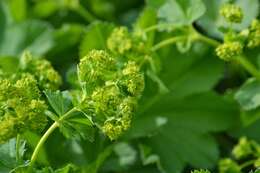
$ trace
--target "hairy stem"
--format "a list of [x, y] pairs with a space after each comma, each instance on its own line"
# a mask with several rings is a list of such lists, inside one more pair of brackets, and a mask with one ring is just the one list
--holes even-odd
[[245, 56], [239, 56], [234, 59], [244, 68], [244, 69], [248, 71], [251, 75], [260, 80], [260, 73], [258, 69], [256, 69], [256, 68], [250, 61], [249, 62]]
[[246, 162], [241, 165], [240, 164], [240, 168], [241, 170], [255, 163], [255, 160], [250, 160]]
[[30, 167], [31, 169], [36, 160], [38, 156], [40, 150], [48, 138], [54, 131], [59, 125], [59, 123], [70, 115], [75, 111], [76, 111], [76, 108], [75, 107], [73, 108], [63, 115], [61, 116], [59, 120], [54, 122], [45, 133], [41, 138], [35, 148], [31, 158], [30, 161]]
[[20, 161], [20, 151], [19, 153], [21, 139], [21, 135], [19, 134], [17, 134], [16, 141], [16, 162], [19, 163]]
[[168, 45], [175, 43], [179, 41], [185, 40], [187, 37], [185, 36], [176, 36], [178, 37], [173, 37], [162, 41], [155, 45], [151, 48], [152, 51], [156, 51]]

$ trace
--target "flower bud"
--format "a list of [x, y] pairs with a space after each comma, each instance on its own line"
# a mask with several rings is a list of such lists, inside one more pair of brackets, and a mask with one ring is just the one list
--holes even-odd
[[120, 88], [125, 92], [131, 96], [135, 96], [139, 97], [143, 91], [144, 89], [144, 77], [140, 70], [139, 66], [133, 61], [129, 61], [125, 66], [122, 72], [122, 77], [119, 81], [119, 88]]
[[238, 164], [232, 160], [228, 158], [226, 159], [222, 159], [219, 163], [219, 172], [222, 173], [241, 173], [241, 172], [240, 168]]
[[79, 64], [78, 67], [78, 76], [81, 83], [85, 83], [89, 88], [92, 84], [98, 85], [102, 84], [107, 80], [112, 77], [110, 76], [115, 72], [116, 66], [114, 58], [109, 55], [106, 51], [100, 50], [93, 50], [86, 55], [86, 56], [81, 59]]
[[132, 44], [131, 36], [130, 35], [127, 28], [125, 27], [118, 27], [113, 30], [110, 36], [107, 40], [107, 46], [110, 51], [116, 53], [123, 54], [131, 49], [133, 45]]
[[250, 155], [250, 153], [251, 155], [253, 151], [249, 141], [248, 141], [246, 137], [242, 137], [239, 141], [239, 142], [234, 148], [232, 152], [235, 158], [237, 159], [241, 159], [246, 157]]
[[222, 6], [220, 10], [220, 14], [229, 22], [236, 23], [241, 23], [241, 22], [243, 18], [243, 13], [242, 9], [238, 6], [234, 4], [226, 4]]
[[243, 45], [239, 42], [235, 41], [237, 42], [232, 42], [224, 43], [216, 48], [216, 53], [219, 58], [225, 60], [225, 61], [229, 61], [233, 59], [232, 58], [241, 54], [243, 50]]
[[[40, 100], [40, 92], [38, 88], [37, 83], [33, 76], [27, 73], [28, 74], [22, 74], [20, 78], [17, 81], [8, 79], [4, 79], [4, 82], [0, 84], [0, 90], [1, 102], [3, 106], [1, 108], [3, 114], [0, 118], [0, 143], [6, 142], [8, 140], [14, 137], [19, 133], [23, 133], [24, 131], [29, 130], [38, 132], [42, 130], [45, 126], [47, 122], [46, 116], [45, 115], [45, 111], [47, 107], [44, 101]], [[7, 95], [3, 95], [4, 92]]]
[[112, 140], [113, 140], [117, 139], [121, 134], [122, 136], [122, 134], [124, 130], [122, 123], [123, 122], [117, 119], [113, 118], [111, 119], [109, 119], [105, 121], [103, 126], [102, 127], [103, 132]]
[[25, 52], [22, 56], [20, 61], [20, 65], [23, 71], [26, 72], [31, 73], [37, 80], [39, 84], [40, 88], [44, 89], [48, 89], [55, 90], [59, 88], [62, 82], [60, 75], [58, 74], [52, 66], [50, 62], [44, 59], [40, 59], [34, 58], [32, 56], [29, 52]]
[[258, 47], [260, 44], [260, 21], [255, 19], [256, 20], [253, 20], [250, 27], [249, 28], [249, 33], [247, 47], [252, 48]]

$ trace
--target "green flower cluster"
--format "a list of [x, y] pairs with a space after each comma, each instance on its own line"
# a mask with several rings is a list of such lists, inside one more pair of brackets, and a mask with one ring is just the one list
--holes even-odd
[[210, 171], [206, 170], [202, 170], [204, 169], [200, 170], [195, 170], [190, 173], [210, 173]]
[[243, 50], [243, 45], [238, 41], [234, 41], [236, 42], [230, 42], [224, 43], [220, 45], [216, 48], [216, 53], [218, 57], [226, 61], [228, 61], [232, 60], [232, 58], [241, 54], [242, 54]]
[[[248, 140], [247, 138], [243, 137], [241, 138], [240, 138], [239, 142], [233, 149], [232, 154], [236, 160], [240, 161], [243, 160], [244, 162], [253, 163], [255, 167], [259, 167], [260, 163], [260, 145], [254, 141], [252, 140]], [[219, 169], [220, 173], [241, 173], [244, 167], [239, 165], [236, 161], [228, 158], [221, 160], [219, 164]]]
[[[216, 48], [216, 53], [218, 57], [226, 61], [229, 61], [233, 59], [233, 58], [242, 54], [244, 49], [249, 48], [254, 48], [259, 46], [260, 44], [260, 24], [259, 20], [255, 19], [254, 19], [251, 24], [248, 28], [238, 33], [230, 28], [226, 34], [225, 32], [224, 39], [224, 43], [220, 45]], [[221, 8], [220, 12], [228, 21], [232, 22], [237, 23], [241, 22], [243, 15], [241, 8], [233, 4], [226, 4]]]
[[0, 139], [0, 143], [3, 143], [10, 139], [14, 137], [18, 134], [28, 130], [39, 132], [44, 128], [47, 122], [46, 117], [44, 113], [47, 107], [44, 101], [40, 97], [40, 92], [37, 83], [36, 79], [31, 75], [27, 73], [23, 73], [19, 79], [10, 79], [8, 78], [0, 80]]
[[22, 56], [20, 61], [20, 65], [23, 72], [26, 72], [31, 74], [34, 75], [34, 76], [38, 82], [39, 87], [42, 89], [47, 89], [54, 90], [58, 89], [62, 82], [60, 75], [55, 71], [50, 62], [44, 59], [34, 58], [32, 56], [29, 52], [25, 52]]
[[84, 92], [82, 99], [81, 107], [86, 112], [92, 115], [98, 124], [101, 124], [102, 131], [112, 140], [117, 139], [123, 132], [129, 128], [134, 110], [136, 109], [137, 101], [141, 94], [144, 88], [144, 78], [139, 67], [135, 62], [131, 61], [126, 62], [122, 67], [115, 58], [104, 50], [92, 50], [83, 58], [81, 60], [78, 66], [78, 76]]
[[242, 9], [238, 6], [234, 4], [225, 4], [221, 7], [220, 12], [220, 13], [228, 22], [235, 23], [241, 23], [241, 22], [243, 18], [243, 13]]
[[120, 28], [115, 28], [111, 34], [107, 41], [107, 46], [109, 50], [116, 53], [123, 54], [130, 50], [131, 49], [133, 45], [132, 40], [127, 28], [125, 27], [118, 27]]
[[107, 40], [107, 46], [110, 51], [115, 54], [121, 55], [125, 55], [127, 53], [132, 53], [136, 54], [141, 53], [141, 54], [145, 52], [145, 39], [142, 35], [137, 32], [130, 33], [126, 27], [118, 27], [114, 29], [111, 34]]
[[248, 38], [247, 47], [252, 48], [258, 47], [260, 44], [260, 21], [256, 19], [252, 21], [251, 25], [248, 30], [249, 31], [248, 34]]

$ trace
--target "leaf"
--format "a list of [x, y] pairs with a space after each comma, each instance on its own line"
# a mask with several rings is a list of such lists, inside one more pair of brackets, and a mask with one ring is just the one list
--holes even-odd
[[158, 12], [158, 16], [161, 21], [161, 22], [166, 23], [172, 24], [176, 26], [190, 25], [191, 24], [205, 13], [206, 9], [202, 1], [203, 0], [166, 0], [166, 2], [159, 8]]
[[[22, 163], [24, 162], [21, 160], [16, 160], [16, 140], [14, 139], [12, 139], [10, 140], [4, 144], [1, 144], [0, 147], [0, 173], [3, 173], [8, 172], [12, 170], [20, 165], [21, 165], [25, 164], [26, 162]], [[24, 156], [25, 148], [25, 143], [23, 140], [20, 144], [20, 148], [18, 150], [19, 154], [21, 158]]]
[[72, 104], [68, 91], [54, 91], [56, 92], [50, 91], [44, 91], [44, 95], [45, 94], [47, 98], [49, 103], [55, 112], [60, 116], [64, 115], [68, 110], [72, 108]]
[[94, 137], [95, 131], [92, 121], [87, 118], [81, 112], [77, 112], [70, 118], [65, 119], [67, 120], [62, 121], [62, 123], [59, 128], [60, 128], [61, 133], [67, 138], [86, 139], [92, 142], [94, 141]]
[[26, 0], [10, 0], [9, 3], [10, 10], [14, 19], [19, 22], [19, 21], [23, 21], [26, 17], [27, 13], [27, 4]]
[[102, 151], [99, 153], [95, 161], [90, 164], [85, 168], [85, 172], [92, 173], [97, 173], [102, 164], [103, 164], [108, 157], [112, 154], [113, 148], [112, 146], [109, 146], [107, 147]]
[[14, 73], [16, 73], [18, 68], [19, 62], [20, 61], [16, 58], [10, 57], [0, 57], [0, 69], [2, 69], [5, 73], [9, 74]]
[[260, 106], [260, 82], [254, 78], [250, 78], [252, 79], [248, 79], [243, 86], [239, 89], [235, 95], [235, 98], [239, 103], [244, 110], [251, 110], [256, 108]]
[[160, 158], [162, 168], [167, 172], [181, 172], [181, 171], [187, 163], [195, 167], [207, 168], [215, 165], [218, 159], [219, 153], [217, 145], [214, 139], [209, 132], [216, 132], [223, 131], [233, 126], [238, 122], [234, 121], [237, 118], [238, 112], [236, 104], [217, 95], [211, 92], [193, 95], [180, 100], [175, 100], [174, 97], [165, 95], [163, 98], [156, 100], [143, 114], [138, 116], [139, 118], [134, 121], [132, 129], [133, 134], [136, 130], [140, 134], [145, 125], [152, 119], [155, 119], [159, 116], [167, 118], [168, 122], [155, 133], [144, 140], [144, 143], [148, 145], [152, 148], [153, 153], [157, 154]]
[[209, 132], [215, 132], [224, 131], [238, 123], [236, 121], [238, 113], [237, 106], [234, 102], [225, 99], [211, 92], [212, 88], [216, 85], [223, 73], [223, 65], [210, 51], [205, 45], [194, 44], [189, 52], [182, 54], [172, 47], [165, 49], [158, 54], [162, 61], [162, 69], [160, 77], [170, 92], [166, 94], [158, 94], [151, 97], [151, 91], [146, 89], [144, 97], [140, 103], [139, 114], [134, 120], [131, 129], [125, 138], [143, 138], [144, 144], [149, 145], [152, 149], [152, 153], [159, 156], [161, 165], [165, 172], [181, 172], [184, 167], [188, 164], [196, 167], [200, 167], [204, 168], [211, 167], [217, 162], [219, 154], [217, 144]]
[[79, 52], [80, 58], [86, 55], [90, 50], [95, 49], [106, 49], [106, 41], [112, 31], [114, 27], [114, 25], [109, 23], [101, 22], [95, 22], [88, 26], [88, 28], [86, 32], [86, 34], [83, 39], [80, 46], [80, 50]]
[[18, 24], [14, 24], [6, 26], [4, 29], [4, 34], [0, 34], [3, 37], [0, 42], [0, 55], [5, 56], [19, 56], [24, 50], [28, 50], [29, 51], [33, 54], [39, 56], [44, 54], [53, 46], [52, 33], [52, 29], [47, 23], [34, 20], [36, 21], [26, 21]]
[[114, 151], [119, 158], [119, 162], [120, 166], [125, 167], [123, 166], [128, 166], [133, 165], [137, 158], [137, 153], [135, 149], [128, 144], [123, 142], [119, 143], [117, 143], [114, 147]]
[[74, 173], [79, 172], [77, 167], [71, 164], [70, 164], [66, 165], [66, 166], [55, 171], [53, 172], [56, 173]]

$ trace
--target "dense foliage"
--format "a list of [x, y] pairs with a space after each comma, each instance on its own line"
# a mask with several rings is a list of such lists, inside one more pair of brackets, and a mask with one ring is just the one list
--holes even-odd
[[117, 173], [121, 172], [132, 173], [208, 173], [212, 172], [227, 173], [260, 173], [260, 18], [259, 14], [260, 2], [256, 0], [87, 0], [1, 0], [0, 5], [0, 173]]

